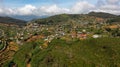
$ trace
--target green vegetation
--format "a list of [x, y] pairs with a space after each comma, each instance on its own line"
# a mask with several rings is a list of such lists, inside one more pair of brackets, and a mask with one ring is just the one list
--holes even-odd
[[59, 14], [61, 15], [57, 15], [46, 18], [42, 19], [33, 20], [32, 22], [35, 23], [47, 25], [51, 25], [62, 24], [74, 24], [75, 26], [77, 20], [77, 25], [78, 23], [89, 22], [93, 22], [95, 19], [96, 18], [91, 16], [79, 14]]
[[37, 54], [37, 52], [41, 49], [37, 49], [39, 48], [39, 46], [43, 43], [38, 41], [37, 42], [33, 42], [27, 43], [20, 47], [22, 48], [16, 53], [14, 58], [13, 61], [18, 64], [19, 67], [25, 67], [26, 65], [27, 60], [30, 58], [31, 58], [32, 55]]
[[120, 16], [117, 17], [112, 19], [110, 19], [106, 22], [113, 24], [113, 23], [117, 23], [120, 24]]
[[5, 46], [2, 44], [0, 44], [0, 50]]
[[100, 38], [98, 39], [89, 39], [80, 41], [80, 40], [68, 41], [60, 39], [55, 39], [50, 43], [49, 44], [48, 48], [42, 49], [38, 48], [40, 47], [39, 43], [30, 43], [23, 45], [19, 51], [15, 54], [13, 61], [15, 63], [19, 66], [17, 67], [25, 67], [29, 59], [29, 61], [32, 67], [97, 67], [118, 67], [120, 66], [119, 62], [120, 62], [120, 44], [120, 38]]
[[[4, 44], [7, 44], [2, 52], [0, 52], [0, 66], [3, 67], [120, 67], [120, 40], [120, 29], [119, 20], [118, 16], [106, 13], [98, 13], [92, 12], [88, 14], [63, 14], [52, 16], [47, 18], [39, 19], [31, 21], [25, 26], [23, 26], [20, 20], [9, 18], [11, 17], [0, 17], [0, 31], [1, 37], [0, 35], [0, 40], [5, 42], [2, 44], [0, 44], [0, 51], [4, 46]], [[110, 24], [114, 22], [117, 22], [117, 24]], [[16, 24], [18, 20], [21, 23]], [[18, 26], [20, 25], [21, 27]]]
[[114, 18], [118, 16], [112, 14], [100, 12], [91, 12], [87, 15], [92, 16], [103, 18]]

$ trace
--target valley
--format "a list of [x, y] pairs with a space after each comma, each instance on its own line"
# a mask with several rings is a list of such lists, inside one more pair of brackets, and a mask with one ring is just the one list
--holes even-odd
[[87, 14], [61, 14], [48, 17], [45, 18], [35, 19], [28, 22], [21, 20], [5, 17], [0, 17], [0, 66], [3, 67], [119, 67], [120, 65], [119, 61], [120, 59], [120, 54], [119, 50], [120, 46], [120, 19], [119, 21], [120, 16], [107, 13], [97, 12], [91, 12]]

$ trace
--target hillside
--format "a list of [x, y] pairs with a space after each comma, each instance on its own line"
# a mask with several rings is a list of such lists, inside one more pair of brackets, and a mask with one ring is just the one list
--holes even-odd
[[26, 21], [21, 20], [12, 18], [10, 17], [0, 17], [0, 23], [8, 24], [13, 25], [15, 25], [22, 26], [26, 24]]
[[115, 18], [109, 19], [107, 22], [111, 23], [120, 24], [120, 16], [118, 16]]
[[[33, 22], [41, 24], [53, 24], [51, 25], [58, 24], [64, 24], [62, 23], [67, 24], [65, 23], [70, 24], [70, 22], [79, 23], [83, 23], [83, 24], [87, 22], [87, 23], [91, 23], [95, 21], [95, 20], [99, 18], [99, 19], [103, 19], [104, 22], [104, 19], [102, 18], [91, 16], [83, 14], [59, 14], [61, 15], [57, 15], [46, 18], [42, 19], [33, 20], [32, 22]], [[97, 22], [97, 21], [96, 20], [96, 22]]]
[[116, 15], [110, 14], [110, 13], [98, 12], [91, 12], [87, 14], [90, 16], [91, 16], [103, 18], [116, 18], [118, 16]]
[[76, 40], [72, 41], [68, 41], [60, 39], [55, 39], [51, 42], [47, 48], [41, 49], [40, 46], [42, 46], [43, 43], [41, 42], [36, 42], [28, 43], [22, 46], [18, 52], [14, 55], [14, 59], [10, 62], [13, 63], [15, 65], [17, 65], [19, 67], [24, 67], [28, 65], [30, 65], [32, 67], [119, 67], [120, 65], [119, 63], [120, 59], [120, 54], [119, 50], [120, 46], [119, 43], [120, 38], [100, 38], [98, 39], [90, 39], [82, 41]]
[[93, 22], [97, 23], [102, 22], [106, 22], [107, 21], [109, 23], [114, 23], [118, 22], [116, 23], [120, 22], [119, 17], [120, 19], [120, 16], [115, 15], [107, 13], [99, 12], [91, 12], [87, 14], [63, 14], [51, 16], [47, 18], [39, 19], [38, 19], [31, 21], [31, 22], [35, 23], [33, 22], [40, 24], [49, 24], [47, 25], [51, 24], [49, 25], [53, 24], [51, 25], [60, 24], [72, 24], [69, 22], [72, 22], [76, 24], [81, 23], [81, 24], [88, 23], [93, 23]]
[[[101, 17], [99, 13], [94, 16], [89, 14], [63, 14], [51, 16], [47, 18], [33, 20], [30, 22], [25, 26], [21, 25], [23, 24], [17, 24], [24, 27], [20, 27], [16, 26], [17, 22], [17, 19], [16, 22], [13, 18], [7, 17], [1, 17], [1, 20], [5, 22], [6, 20], [6, 24], [0, 23], [0, 32], [1, 36], [0, 43], [0, 66], [3, 67], [120, 67], [120, 48], [120, 28], [119, 24], [109, 24], [112, 23], [119, 23], [119, 16], [113, 17], [113, 15], [111, 15], [104, 13], [105, 14], [110, 16], [105, 17], [103, 16]], [[12, 25], [8, 25], [11, 24], [13, 24]], [[14, 22], [16, 23], [11, 23]]]
[[30, 21], [34, 19], [42, 18], [46, 18], [48, 16], [41, 16], [29, 15], [14, 15], [10, 17], [18, 19], [22, 20], [29, 21]]

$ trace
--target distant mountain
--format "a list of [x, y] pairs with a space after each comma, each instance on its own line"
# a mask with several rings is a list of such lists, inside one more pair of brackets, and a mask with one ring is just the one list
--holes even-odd
[[0, 23], [8, 24], [19, 25], [17, 26], [22, 26], [26, 24], [26, 21], [21, 20], [12, 18], [10, 17], [0, 17]]
[[29, 21], [34, 20], [32, 19], [44, 18], [45, 18], [49, 16], [41, 16], [29, 15], [15, 15], [11, 16], [11, 17], [22, 20]]
[[97, 17], [107, 19], [107, 23], [118, 24], [120, 24], [120, 15], [116, 15], [108, 13], [100, 12], [91, 12], [88, 14], [86, 15]]
[[109, 14], [110, 13], [98, 12], [91, 12], [87, 15], [91, 16], [103, 18], [113, 18], [117, 17], [117, 15]]
[[[17, 19], [25, 20], [26, 21], [30, 21], [36, 19], [41, 19], [49, 17], [50, 16], [45, 15], [41, 16], [31, 15], [11, 15], [13, 16], [9, 16]], [[102, 18], [115, 18], [117, 16], [112, 14], [101, 12], [91, 12], [88, 14], [85, 15], [92, 16]], [[73, 15], [71, 16], [77, 16], [77, 17], [81, 15], [79, 14], [70, 14], [69, 16]], [[57, 16], [59, 15], [54, 15]]]

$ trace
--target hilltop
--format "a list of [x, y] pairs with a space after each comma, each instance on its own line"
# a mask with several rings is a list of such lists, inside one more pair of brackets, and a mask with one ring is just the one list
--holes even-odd
[[101, 12], [91, 12], [87, 14], [90, 16], [91, 16], [103, 18], [107, 19], [108, 18], [116, 18], [118, 16], [113, 14]]
[[80, 23], [84, 23], [82, 24], [86, 23], [90, 23], [97, 22], [95, 23], [100, 22], [105, 22], [109, 20], [110, 21], [111, 19], [111, 22], [108, 23], [113, 23], [114, 21], [112, 20], [115, 20], [115, 22], [119, 22], [119, 16], [107, 13], [99, 12], [91, 12], [87, 14], [61, 14], [48, 17], [49, 18], [38, 19], [31, 21], [31, 22], [35, 23], [33, 22], [40, 24], [54, 24], [52, 25], [57, 24], [63, 24], [64, 22], [64, 24], [68, 22], [72, 22], [77, 23], [75, 22]]
[[46, 18], [42, 19], [33, 20], [32, 23], [35, 23], [33, 22], [40, 24], [54, 25], [59, 24], [71, 24], [71, 22], [76, 23], [83, 23], [83, 25], [85, 21], [85, 23], [88, 22], [93, 22], [96, 18], [91, 16], [79, 14], [59, 14], [61, 15], [57, 15]]
[[26, 23], [26, 21], [22, 20], [16, 19], [9, 17], [0, 17], [0, 23], [12, 25], [24, 26]]

